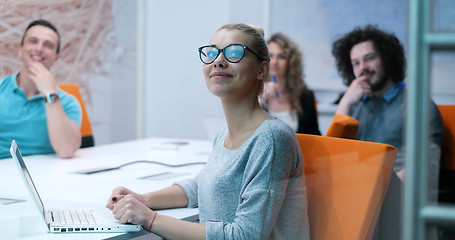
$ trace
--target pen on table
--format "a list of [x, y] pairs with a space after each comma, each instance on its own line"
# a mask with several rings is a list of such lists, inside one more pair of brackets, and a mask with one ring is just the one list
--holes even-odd
[[[274, 75], [272, 75], [273, 81], [276, 85], [277, 83], [276, 76]], [[277, 99], [279, 99], [279, 94], [278, 90], [275, 90], [275, 94]]]

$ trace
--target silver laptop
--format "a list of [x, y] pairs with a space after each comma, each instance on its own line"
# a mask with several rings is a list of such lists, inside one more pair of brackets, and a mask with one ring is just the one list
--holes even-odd
[[40, 212], [40, 217], [48, 229], [48, 232], [57, 233], [97, 232], [134, 232], [142, 230], [140, 225], [127, 224], [123, 224], [116, 220], [108, 209], [99, 209], [95, 210], [91, 209], [46, 209], [41, 199], [30, 175], [17, 145], [13, 139], [10, 150], [11, 154], [22, 176], [26, 186], [31, 196]]

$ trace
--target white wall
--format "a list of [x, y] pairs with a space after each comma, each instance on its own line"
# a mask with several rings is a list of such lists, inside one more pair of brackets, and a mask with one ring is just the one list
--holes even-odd
[[136, 39], [137, 35], [136, 26], [137, 22], [134, 17], [137, 13], [137, 2], [125, 0], [112, 0], [112, 12], [114, 19], [113, 37], [117, 39], [117, 46], [110, 54], [111, 59], [108, 60], [109, 75], [104, 77], [100, 76], [90, 81], [90, 89], [93, 102], [85, 104], [91, 121], [95, 141], [95, 145], [99, 145], [116, 142], [131, 140], [136, 138], [136, 119], [137, 115], [136, 98], [137, 91], [136, 80]]

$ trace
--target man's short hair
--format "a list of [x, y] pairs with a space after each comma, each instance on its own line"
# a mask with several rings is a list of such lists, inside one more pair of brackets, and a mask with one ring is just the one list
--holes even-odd
[[395, 82], [403, 81], [406, 75], [406, 60], [404, 48], [398, 39], [394, 34], [383, 31], [372, 25], [366, 25], [364, 28], [357, 27], [353, 30], [334, 42], [332, 48], [332, 54], [335, 58], [338, 71], [343, 80], [343, 83], [348, 86], [350, 85], [352, 81], [356, 78], [353, 71], [350, 57], [351, 49], [357, 44], [368, 41], [372, 41], [374, 48], [379, 54], [381, 58], [385, 73], [385, 75]]
[[54, 31], [57, 35], [58, 36], [58, 40], [56, 52], [58, 54], [60, 51], [60, 36], [56, 28], [53, 24], [46, 20], [42, 19], [38, 19], [30, 23], [26, 29], [22, 38], [21, 42], [21, 46], [23, 46], [25, 36], [27, 31], [34, 26], [43, 26], [49, 28]]

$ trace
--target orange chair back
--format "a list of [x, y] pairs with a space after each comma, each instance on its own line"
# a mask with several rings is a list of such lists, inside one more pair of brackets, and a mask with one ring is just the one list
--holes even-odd
[[439, 193], [438, 197], [439, 202], [453, 204], [455, 203], [455, 105], [438, 105], [439, 110], [443, 119], [444, 129], [443, 136], [444, 134], [441, 150], [440, 164], [439, 183]]
[[81, 108], [82, 112], [81, 133], [82, 139], [82, 143], [81, 147], [87, 147], [94, 146], [94, 143], [92, 130], [91, 123], [89, 119], [81, 93], [80, 93], [78, 85], [73, 83], [61, 83], [57, 85], [59, 88], [67, 93], [72, 95], [79, 101]]
[[335, 114], [335, 115], [325, 135], [331, 137], [345, 138], [350, 139], [354, 139], [356, 134], [358, 130], [359, 124], [357, 120], [356, 119], [344, 114]]
[[304, 156], [310, 228], [311, 239], [324, 240], [342, 239], [351, 240], [360, 240], [371, 239], [382, 205], [393, 170], [396, 157], [396, 148], [386, 144], [361, 141], [339, 138], [301, 134], [296, 134]]
[[444, 125], [444, 133], [443, 144], [441, 150], [441, 169], [450, 170], [455, 170], [455, 105], [438, 105], [438, 107], [442, 117]]

